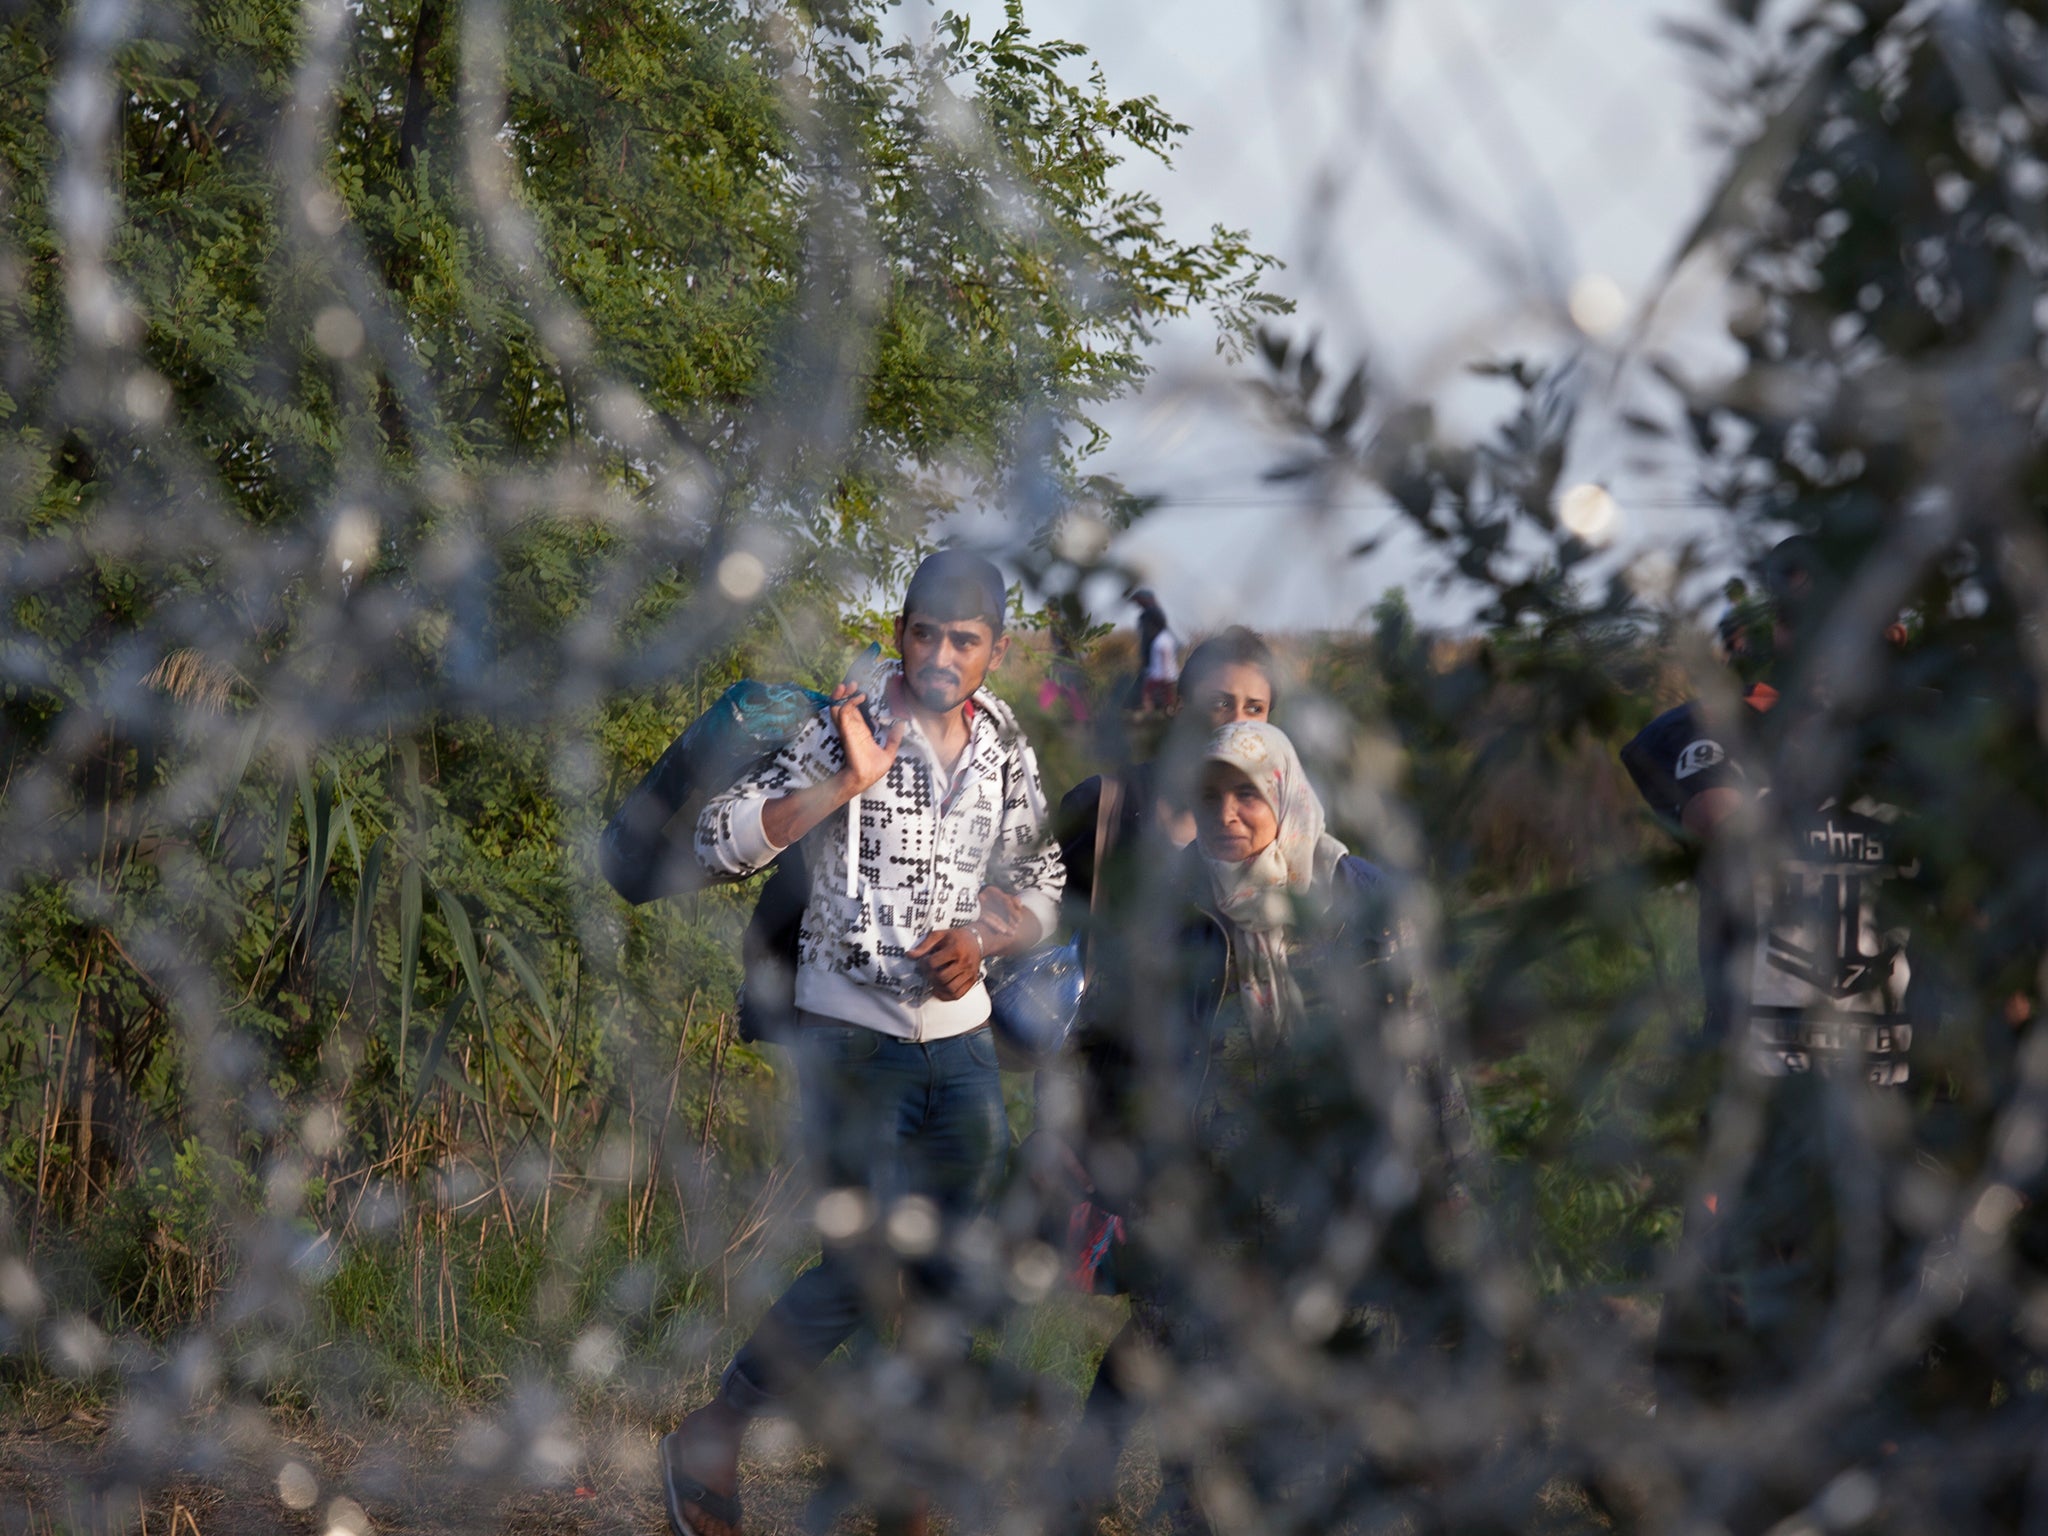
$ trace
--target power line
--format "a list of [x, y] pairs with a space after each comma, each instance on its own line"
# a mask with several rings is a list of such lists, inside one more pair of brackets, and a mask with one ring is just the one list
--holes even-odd
[[[1274, 508], [1310, 508], [1316, 504], [1314, 497], [1187, 497], [1155, 491], [1134, 491], [1133, 495], [1156, 502], [1159, 508], [1195, 508], [1222, 507], [1255, 510]], [[1655, 510], [1725, 512], [1730, 510], [1724, 503], [1694, 498], [1616, 496], [1616, 502], [1625, 510]], [[1326, 506], [1344, 510], [1382, 510], [1373, 502], [1331, 501]]]

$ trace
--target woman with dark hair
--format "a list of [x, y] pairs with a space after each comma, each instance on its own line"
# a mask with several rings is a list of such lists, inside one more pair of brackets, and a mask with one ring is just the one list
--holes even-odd
[[[1176, 793], [1161, 793], [1157, 762], [1143, 761], [1083, 781], [1063, 797], [1053, 818], [1054, 835], [1065, 867], [1064, 917], [1069, 930], [1080, 935], [1083, 956], [1091, 958], [1095, 931], [1106, 913], [1146, 901], [1162, 870], [1195, 838], [1195, 821], [1187, 805], [1191, 784], [1182, 782]], [[1184, 706], [1166, 738], [1169, 751], [1231, 723], [1266, 721], [1279, 697], [1278, 670], [1273, 651], [1259, 635], [1244, 626], [1234, 626], [1196, 645], [1181, 672], [1179, 702]], [[1068, 1156], [1056, 1156], [1036, 1170], [1055, 1194], [1088, 1193], [1087, 1180]], [[1065, 1146], [1056, 1133], [1046, 1145]], [[1057, 1111], [1041, 1119], [1060, 1120]]]
[[[1063, 798], [1054, 817], [1055, 834], [1066, 866], [1069, 915], [1079, 925], [1094, 899], [1096, 854], [1121, 857], [1135, 851], [1154, 829], [1171, 849], [1188, 845], [1195, 832], [1185, 807], [1160, 798], [1154, 762], [1127, 765], [1115, 775], [1100, 775], [1084, 780]], [[1246, 626], [1233, 626], [1193, 647], [1178, 678], [1178, 729], [1211, 730], [1236, 721], [1268, 721], [1280, 697], [1278, 666], [1268, 642]]]
[[1268, 643], [1254, 631], [1242, 625], [1234, 625], [1194, 646], [1181, 669], [1178, 689], [1180, 710], [1213, 729], [1240, 720], [1261, 721], [1270, 719], [1279, 697], [1277, 662]]
[[[1414, 1170], [1414, 1188], [1440, 1187], [1468, 1134], [1462, 1097], [1406, 999], [1390, 878], [1327, 834], [1324, 811], [1286, 734], [1264, 721], [1237, 721], [1209, 736], [1198, 774], [1195, 845], [1178, 855], [1157, 919], [1139, 915], [1122, 926], [1092, 988], [1077, 1052], [1085, 1129], [1080, 1159], [1104, 1203], [1131, 1218], [1122, 1276], [1132, 1301], [1131, 1321], [1108, 1349], [1065, 1461], [1070, 1515], [1085, 1529], [1113, 1489], [1116, 1464], [1139, 1410], [1131, 1392], [1146, 1355], [1198, 1373], [1221, 1358], [1238, 1318], [1215, 1311], [1219, 1294], [1232, 1313], [1266, 1302], [1278, 1307], [1288, 1277], [1329, 1264], [1320, 1243], [1337, 1219], [1374, 1208], [1385, 1236], [1375, 1252], [1355, 1259], [1353, 1302], [1422, 1317], [1439, 1287], [1414, 1217], [1391, 1220], [1359, 1181], [1398, 1166]], [[1170, 1530], [1201, 1530], [1188, 1457], [1165, 1455], [1160, 1500]], [[1262, 1433], [1285, 1440], [1293, 1408], [1274, 1408]], [[1405, 1145], [1395, 1126], [1429, 1126], [1421, 1146]], [[1253, 1482], [1264, 1482], [1263, 1442], [1247, 1456]], [[1220, 1263], [1230, 1274], [1220, 1290], [1197, 1272]]]

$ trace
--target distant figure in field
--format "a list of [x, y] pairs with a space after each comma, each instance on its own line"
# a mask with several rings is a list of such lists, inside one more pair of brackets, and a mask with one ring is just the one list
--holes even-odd
[[1138, 627], [1139, 649], [1139, 686], [1136, 704], [1139, 709], [1165, 713], [1174, 707], [1176, 680], [1180, 671], [1179, 643], [1156, 596], [1150, 589], [1140, 588], [1131, 594], [1141, 611]]

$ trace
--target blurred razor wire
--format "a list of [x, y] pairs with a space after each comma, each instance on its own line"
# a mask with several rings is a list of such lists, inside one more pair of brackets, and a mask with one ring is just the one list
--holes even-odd
[[[2048, 892], [2041, 499], [2048, 20], [2031, 4], [1695, 4], [1667, 21], [1698, 98], [1630, 106], [1691, 115], [1726, 158], [1634, 299], [1592, 269], [1514, 103], [1516, 57], [1480, 44], [1469, 5], [1295, 6], [1233, 21], [1269, 50], [1303, 199], [1291, 273], [1232, 217], [1191, 238], [1147, 169], [1186, 149], [1175, 100], [1139, 96], [1017, 4], [960, 17], [876, 2], [0, 2], [0, 390], [7, 522], [0, 538], [0, 1342], [7, 1530], [197, 1527], [659, 1529], [659, 1442], [820, 1241], [861, 1246], [891, 1319], [747, 1444], [745, 1530], [822, 1529], [869, 1505], [883, 1527], [1033, 1531], [2028, 1531], [2046, 1522], [2048, 1061], [2038, 1031]], [[888, 647], [907, 576], [936, 543], [976, 547], [1013, 577], [1014, 656], [995, 677], [1057, 800], [1100, 776], [1093, 811], [1061, 837], [1079, 998], [1065, 1050], [1005, 1075], [1013, 1155], [985, 1215], [957, 1226], [822, 1187], [798, 1155], [789, 1051], [743, 1033], [734, 997], [758, 887], [657, 870], [678, 894], [629, 906], [608, 885], [600, 829], [742, 679], [828, 691], [869, 641]], [[1263, 590], [1376, 593], [1354, 623], [1273, 627], [1266, 686], [1334, 843], [1281, 907], [1236, 908], [1164, 830], [1229, 765], [1192, 690], [1173, 716], [1131, 707], [1124, 597], [1173, 543], [1248, 611]], [[1457, 257], [1392, 313], [1346, 221], [1374, 196]], [[1239, 450], [1216, 484], [1178, 492], [1117, 444], [1137, 400]], [[949, 1296], [894, 1288], [939, 1246], [961, 1275]], [[1570, 0], [1557, 0], [1558, 46], [1599, 52]], [[1460, 104], [1469, 133], [1415, 109], [1423, 95]], [[1175, 17], [1133, 19], [1170, 50]]]

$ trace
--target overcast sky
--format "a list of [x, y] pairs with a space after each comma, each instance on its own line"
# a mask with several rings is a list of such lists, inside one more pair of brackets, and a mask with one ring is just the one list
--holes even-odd
[[[1469, 381], [1469, 362], [1516, 353], [1549, 357], [1589, 342], [1572, 315], [1600, 330], [1641, 304], [1699, 210], [1721, 160], [1706, 144], [1707, 103], [1660, 20], [1707, 16], [1705, 0], [1126, 0], [1025, 0], [1032, 32], [1084, 44], [1118, 96], [1150, 94], [1191, 129], [1172, 170], [1134, 160], [1123, 175], [1158, 195], [1178, 236], [1196, 239], [1215, 223], [1248, 230], [1255, 245], [1287, 262], [1273, 284], [1296, 301], [1295, 332], [1318, 334], [1334, 372], [1362, 357], [1396, 391], [1433, 398], [1454, 429], [1477, 433], [1504, 401], [1499, 388]], [[1165, 336], [1149, 388], [1105, 414], [1113, 443], [1093, 464], [1166, 501], [1121, 547], [1148, 575], [1180, 629], [1208, 629], [1237, 618], [1275, 629], [1348, 624], [1389, 585], [1404, 583], [1424, 610], [1454, 617], [1459, 600], [1429, 596], [1426, 561], [1411, 543], [1356, 561], [1345, 552], [1386, 517], [1367, 502], [1318, 520], [1260, 475], [1287, 450], [1256, 421], [1242, 382], [1258, 365], [1228, 371], [1213, 358], [1212, 332], [1190, 324]], [[1623, 435], [1601, 429], [1597, 411], [1574, 456], [1572, 475], [1612, 487], [1626, 545], [1670, 543], [1701, 525], [1679, 506], [1688, 490], [1681, 468], [1646, 478], [1623, 465]], [[1699, 271], [1660, 307], [1654, 340], [1705, 369], [1717, 357], [1718, 283]], [[1002, 0], [967, 0], [979, 32], [1001, 23]]]

